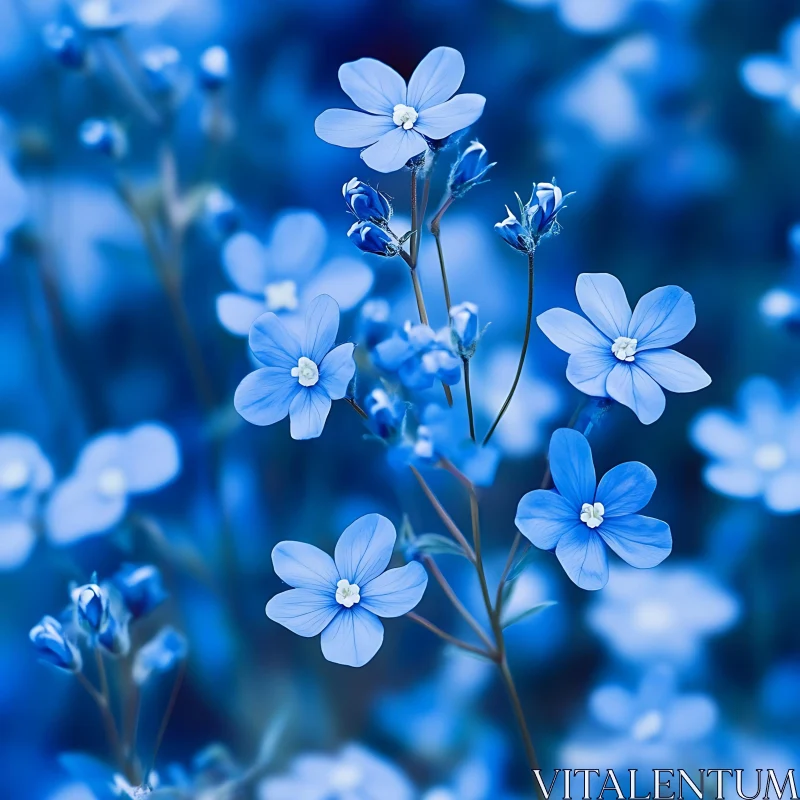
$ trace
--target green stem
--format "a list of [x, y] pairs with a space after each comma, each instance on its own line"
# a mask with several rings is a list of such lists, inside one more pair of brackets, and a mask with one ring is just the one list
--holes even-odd
[[449, 194], [434, 217], [430, 224], [430, 230], [435, 240], [436, 244], [441, 273], [447, 313], [449, 318], [449, 312], [452, 304], [443, 249], [441, 241], [441, 221], [444, 214], [454, 201], [454, 197]]
[[117, 764], [129, 780], [134, 777], [126, 764], [115, 720], [111, 710], [110, 695], [104, 664], [99, 649], [95, 649], [95, 653], [99, 678], [101, 686], [101, 691], [97, 690], [86, 677], [83, 673], [77, 673], [76, 676], [81, 684], [94, 701], [100, 710], [106, 731], [107, 738]]
[[181, 664], [179, 671], [176, 677], [170, 697], [156, 737], [150, 768], [146, 774], [146, 778], [150, 775], [155, 767], [156, 759], [179, 694], [186, 671], [186, 663], [185, 659]]
[[364, 420], [369, 418], [367, 413], [358, 403], [355, 398], [347, 397], [346, 400], [350, 405]]
[[476, 440], [473, 409], [471, 394], [470, 379], [470, 358], [463, 358], [464, 376], [465, 392], [469, 423], [470, 437], [474, 443]]

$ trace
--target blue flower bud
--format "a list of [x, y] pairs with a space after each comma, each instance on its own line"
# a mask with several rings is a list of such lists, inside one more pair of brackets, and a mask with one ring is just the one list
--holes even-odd
[[167, 672], [186, 657], [188, 649], [187, 642], [184, 636], [171, 627], [167, 625], [138, 651], [134, 660], [132, 671], [133, 679], [138, 685], [142, 685], [155, 672]]
[[122, 568], [112, 577], [111, 582], [118, 591], [126, 608], [135, 620], [147, 614], [163, 602], [168, 597], [162, 585], [162, 577], [160, 571], [154, 565], [140, 565], [124, 564]]
[[218, 91], [226, 85], [230, 78], [230, 58], [227, 50], [221, 46], [212, 46], [205, 50], [200, 57], [199, 68], [199, 80], [202, 87], [208, 91]]
[[449, 181], [449, 192], [455, 197], [461, 197], [472, 188], [484, 182], [483, 178], [490, 169], [494, 166], [497, 162], [487, 163], [488, 159], [486, 148], [479, 141], [474, 141], [461, 155], [452, 168]]
[[87, 50], [82, 40], [72, 27], [55, 23], [50, 23], [44, 28], [43, 37], [46, 46], [64, 68], [80, 70], [86, 66], [87, 58]]
[[58, 668], [75, 673], [80, 672], [82, 668], [82, 660], [80, 652], [66, 636], [60, 622], [51, 616], [44, 616], [40, 622], [30, 630], [29, 637], [42, 660]]
[[416, 437], [413, 448], [413, 458], [418, 462], [425, 464], [430, 464], [438, 460], [439, 456], [436, 448], [432, 432], [426, 425], [421, 425], [417, 428]]
[[369, 350], [373, 349], [377, 344], [387, 338], [390, 334], [390, 324], [391, 308], [387, 300], [383, 298], [372, 298], [362, 304], [359, 314], [359, 341], [362, 341]]
[[461, 358], [471, 358], [475, 351], [480, 336], [479, 325], [478, 308], [474, 303], [464, 302], [450, 309], [451, 335], [455, 349]]
[[180, 53], [176, 48], [164, 45], [157, 45], [147, 49], [141, 56], [141, 64], [148, 81], [150, 90], [155, 94], [168, 95], [176, 88], [179, 79]]
[[108, 595], [104, 589], [95, 583], [91, 583], [74, 589], [73, 596], [76, 608], [78, 621], [82, 629], [90, 635], [96, 635], [102, 633], [106, 628], [109, 622], [109, 600]]
[[495, 225], [495, 229], [509, 245], [523, 252], [532, 253], [541, 240], [547, 236], [557, 234], [560, 230], [557, 218], [559, 211], [564, 208], [564, 201], [574, 193], [563, 195], [561, 189], [553, 183], [534, 184], [530, 200], [525, 204], [517, 197], [520, 209], [521, 221], [505, 206], [509, 216], [503, 221]]
[[800, 293], [786, 288], [776, 287], [764, 294], [759, 304], [759, 309], [762, 317], [768, 325], [782, 327], [791, 333], [800, 333]]
[[204, 215], [206, 223], [213, 233], [221, 238], [226, 239], [238, 231], [241, 223], [241, 217], [240, 210], [235, 200], [226, 192], [218, 188], [213, 188], [206, 196], [204, 206]]
[[531, 239], [529, 238], [526, 230], [506, 205], [506, 209], [508, 216], [504, 220], [495, 224], [494, 229], [509, 245], [518, 250], [524, 252], [529, 252], [534, 245]]
[[107, 121], [93, 118], [85, 121], [80, 127], [79, 136], [81, 143], [87, 150], [105, 155], [115, 159], [123, 158], [127, 152], [127, 138], [121, 127], [115, 121]]
[[347, 237], [361, 250], [367, 253], [389, 257], [397, 255], [399, 247], [393, 237], [386, 231], [374, 223], [363, 221], [358, 221], [348, 230]]
[[343, 197], [348, 208], [359, 221], [370, 221], [385, 225], [389, 220], [392, 214], [392, 208], [387, 198], [380, 192], [355, 178], [342, 186]]
[[110, 654], [116, 656], [126, 656], [130, 649], [130, 639], [129, 628], [130, 614], [122, 608], [109, 614], [108, 623], [105, 628], [97, 637], [97, 642]]
[[392, 442], [402, 437], [406, 412], [406, 407], [401, 399], [392, 396], [382, 388], [377, 388], [372, 390], [365, 400], [364, 407], [369, 417], [367, 424], [371, 431], [378, 437], [388, 442]]

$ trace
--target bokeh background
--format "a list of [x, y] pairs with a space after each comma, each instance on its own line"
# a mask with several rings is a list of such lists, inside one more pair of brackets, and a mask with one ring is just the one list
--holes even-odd
[[[156, 763], [163, 783], [183, 784], [186, 798], [233, 780], [241, 797], [269, 797], [264, 782], [310, 751], [336, 756], [352, 742], [386, 788], [363, 798], [511, 798], [529, 791], [529, 778], [503, 690], [489, 664], [444, 651], [441, 642], [402, 618], [388, 623], [385, 646], [368, 666], [357, 671], [324, 662], [317, 642], [297, 637], [266, 619], [263, 604], [282, 587], [271, 568], [270, 548], [288, 537], [331, 549], [342, 529], [361, 513], [376, 511], [421, 533], [443, 532], [408, 470], [398, 468], [345, 402], [335, 404], [322, 438], [295, 443], [285, 423], [259, 430], [233, 411], [233, 390], [252, 366], [245, 339], [228, 332], [217, 317], [217, 297], [233, 288], [225, 270], [226, 244], [236, 230], [264, 240], [277, 276], [296, 268], [309, 281], [337, 257], [359, 262], [325, 279], [349, 296], [340, 336], [364, 344], [373, 326], [400, 325], [416, 313], [406, 268], [400, 260], [363, 256], [349, 242], [340, 185], [357, 175], [393, 197], [397, 217], [408, 216], [408, 173], [372, 174], [353, 151], [328, 146], [314, 136], [313, 120], [325, 107], [351, 107], [336, 81], [339, 64], [367, 55], [383, 60], [407, 77], [430, 48], [447, 44], [465, 55], [465, 90], [487, 97], [485, 112], [462, 141], [478, 137], [498, 166], [446, 215], [442, 231], [454, 301], [475, 301], [488, 328], [473, 362], [473, 390], [481, 430], [492, 420], [512, 377], [524, 323], [525, 261], [491, 230], [532, 182], [552, 179], [576, 194], [560, 217], [564, 230], [537, 254], [536, 308], [575, 307], [574, 282], [580, 272], [612, 272], [634, 300], [654, 287], [677, 283], [696, 299], [698, 326], [681, 347], [714, 377], [703, 393], [669, 396], [664, 418], [645, 428], [624, 408], [611, 409], [591, 437], [599, 473], [627, 459], [646, 462], [660, 481], [648, 513], [671, 523], [675, 551], [660, 568], [639, 572], [618, 563], [607, 589], [591, 594], [574, 587], [549, 553], [538, 553], [515, 584], [515, 603], [555, 600], [559, 604], [509, 629], [511, 659], [537, 746], [547, 767], [774, 767], [797, 765], [800, 700], [798, 537], [800, 466], [798, 181], [800, 177], [800, 38], [791, 27], [798, 7], [782, 0], [416, 0], [391, 4], [369, 0], [252, 1], [180, 0], [119, 5], [124, 26], [114, 35], [80, 26], [81, 7], [47, 0], [6, 0], [0, 7], [0, 236], [0, 429], [36, 441], [54, 476], [44, 491], [19, 481], [12, 456], [0, 447], [0, 703], [2, 775], [5, 796], [65, 800], [103, 799], [91, 777], [100, 765], [61, 756], [78, 751], [111, 763], [100, 715], [73, 677], [39, 664], [27, 632], [45, 614], [58, 615], [68, 603], [70, 584], [110, 578], [124, 563], [157, 565], [170, 598], [133, 630], [134, 646], [171, 624], [188, 640], [187, 670]], [[564, 379], [565, 357], [536, 329], [522, 387], [496, 435], [496, 473], [483, 490], [484, 537], [495, 577], [512, 542], [517, 501], [540, 483], [550, 431], [568, 421], [580, 395]], [[181, 459], [173, 477], [129, 502], [101, 535], [69, 534], [48, 523], [48, 496], [73, 473], [80, 450], [93, 435], [155, 421], [171, 430]], [[182, 237], [158, 241], [181, 266], [178, 280], [165, 279], [125, 198], [133, 194], [144, 214], [160, 207], [174, 167], [186, 223]], [[147, 763], [173, 686], [174, 669], [145, 683], [137, 740]], [[428, 236], [421, 249], [423, 283], [435, 326], [446, 324], [435, 251]], [[458, 522], [468, 526], [467, 500], [450, 477], [431, 470], [429, 479]], [[128, 148], [119, 158], [85, 134], [89, 119], [115, 120]], [[481, 600], [464, 561], [442, 554], [440, 566], [476, 610]], [[419, 611], [454, 631], [460, 624], [433, 583]], [[226, 48], [231, 70], [214, 89], [199, 65], [212, 45]], [[53, 35], [52, 23], [72, 26], [89, 62], [79, 70]], [[430, 205], [440, 201], [458, 145], [440, 155]], [[791, 489], [775, 503], [760, 488], [781, 470]], [[441, 437], [464, 438], [463, 397], [458, 385], [455, 417]], [[168, 127], [151, 124], [135, 97], [172, 119]], [[363, 396], [377, 381], [367, 366], [357, 391]], [[135, 79], [133, 103], [119, 80], [120, 69]], [[708, 471], [709, 450], [717, 463], [736, 462], [730, 472]], [[731, 418], [699, 416], [714, 406], [731, 410]], [[150, 469], [161, 453], [136, 454]], [[733, 455], [727, 444], [738, 435], [746, 441]], [[124, 690], [111, 663], [112, 693]]]

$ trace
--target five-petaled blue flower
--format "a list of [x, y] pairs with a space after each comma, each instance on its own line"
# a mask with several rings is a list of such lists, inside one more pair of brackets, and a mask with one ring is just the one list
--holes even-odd
[[550, 442], [549, 459], [555, 491], [539, 489], [528, 493], [520, 501], [515, 522], [518, 528], [535, 546], [545, 550], [553, 550], [569, 577], [581, 588], [591, 590], [601, 589], [608, 581], [607, 545], [630, 565], [639, 568], [649, 568], [658, 565], [669, 555], [672, 545], [671, 530], [665, 522], [636, 513], [648, 503], [656, 487], [655, 474], [641, 462], [626, 462], [610, 470], [597, 484], [591, 449], [585, 436], [576, 430], [563, 428], [554, 432]]
[[331, 401], [343, 398], [355, 373], [354, 344], [347, 343], [334, 347], [339, 325], [340, 314], [338, 304], [329, 295], [320, 295], [311, 302], [305, 315], [305, 329], [302, 341], [271, 312], [261, 315], [252, 326], [249, 341], [252, 352], [264, 366], [244, 378], [237, 388], [234, 399], [235, 408], [247, 421], [262, 426], [274, 424], [289, 415], [291, 436], [296, 440], [320, 437], [331, 406]]
[[568, 310], [557, 308], [546, 311], [537, 318], [538, 326], [556, 346], [570, 354], [566, 375], [571, 384], [589, 396], [609, 397], [632, 409], [642, 423], [650, 424], [661, 418], [666, 402], [662, 388], [679, 393], [693, 392], [708, 386], [712, 379], [696, 362], [669, 347], [685, 338], [695, 325], [695, 308], [691, 295], [677, 286], [659, 287], [642, 297], [632, 313], [621, 283], [612, 274], [580, 274], [576, 284], [576, 295], [581, 308], [591, 322]]
[[328, 661], [354, 667], [363, 666], [373, 658], [383, 642], [384, 630], [379, 617], [394, 618], [410, 612], [421, 600], [427, 584], [427, 573], [420, 563], [414, 562], [386, 571], [396, 542], [396, 530], [389, 520], [378, 514], [368, 514], [358, 519], [345, 529], [336, 545], [334, 559], [310, 544], [288, 541], [280, 542], [273, 550], [272, 557], [276, 575], [295, 588], [272, 597], [265, 608], [269, 618], [301, 636], [312, 637], [321, 633], [322, 653]]
[[483, 112], [485, 97], [475, 94], [462, 94], [452, 97], [461, 84], [465, 71], [463, 58], [458, 51], [447, 47], [438, 47], [430, 52], [415, 69], [408, 84], [395, 70], [375, 59], [364, 58], [341, 65], [338, 75], [341, 87], [354, 103], [368, 113], [341, 109], [328, 109], [318, 116], [314, 124], [317, 135], [326, 142], [343, 147], [367, 147], [361, 154], [366, 164], [377, 171], [387, 173], [399, 170], [412, 158], [426, 151], [429, 141], [441, 140], [475, 122]]

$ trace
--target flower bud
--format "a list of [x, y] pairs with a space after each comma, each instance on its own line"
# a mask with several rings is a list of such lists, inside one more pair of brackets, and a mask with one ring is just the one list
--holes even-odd
[[98, 643], [110, 654], [116, 656], [126, 656], [130, 649], [130, 639], [129, 628], [130, 614], [124, 609], [120, 608], [109, 614], [108, 624], [97, 638]]
[[49, 51], [53, 54], [60, 64], [66, 68], [80, 70], [86, 66], [87, 58], [87, 50], [82, 40], [72, 27], [55, 23], [50, 23], [44, 28], [43, 35], [44, 42]]
[[360, 309], [358, 326], [359, 332], [359, 341], [363, 342], [369, 351], [391, 334], [390, 327], [391, 308], [387, 300], [383, 298], [373, 298], [364, 302]]
[[371, 431], [378, 437], [385, 441], [392, 442], [402, 436], [406, 411], [405, 405], [401, 399], [392, 396], [382, 388], [376, 388], [367, 396], [364, 406], [369, 418], [367, 424]]
[[564, 196], [560, 188], [553, 183], [540, 183], [533, 186], [531, 198], [525, 208], [529, 232], [535, 243], [549, 234], [558, 232], [557, 214], [563, 207], [563, 203], [572, 193]]
[[96, 635], [102, 633], [109, 623], [109, 598], [104, 589], [95, 583], [90, 583], [75, 589], [73, 593], [77, 614], [78, 621], [82, 629], [90, 635]]
[[385, 225], [389, 220], [392, 214], [392, 208], [387, 198], [380, 192], [355, 178], [342, 186], [343, 197], [348, 208], [359, 221], [370, 221]]
[[179, 72], [181, 60], [179, 51], [174, 47], [163, 45], [157, 45], [147, 49], [141, 56], [142, 68], [148, 81], [150, 90], [156, 95], [168, 95], [175, 89], [179, 80]]
[[382, 228], [373, 223], [364, 221], [357, 221], [349, 230], [347, 236], [360, 250], [367, 253], [389, 257], [397, 255], [399, 248], [392, 236]]
[[462, 359], [471, 358], [475, 351], [480, 336], [479, 327], [478, 307], [474, 304], [469, 302], [464, 302], [450, 309], [451, 333], [453, 344], [458, 354]]
[[461, 197], [472, 188], [484, 182], [483, 178], [496, 162], [487, 163], [488, 159], [486, 148], [479, 141], [474, 141], [461, 155], [452, 168], [449, 181], [449, 192], [455, 197]]
[[129, 611], [133, 618], [137, 619], [147, 614], [163, 602], [167, 596], [162, 584], [162, 577], [160, 572], [154, 565], [139, 565], [125, 564], [111, 579], [112, 584], [119, 592], [125, 607]]
[[89, 151], [99, 153], [115, 159], [119, 159], [125, 156], [128, 148], [126, 134], [116, 121], [109, 121], [93, 118], [85, 121], [80, 127], [79, 136], [82, 145]]
[[166, 626], [138, 651], [134, 660], [132, 671], [133, 679], [138, 685], [142, 685], [155, 672], [167, 672], [186, 657], [188, 649], [185, 637], [170, 626]]
[[51, 616], [44, 616], [38, 625], [34, 626], [29, 633], [29, 637], [42, 660], [60, 669], [75, 673], [80, 672], [82, 668], [82, 660], [80, 652], [75, 646], [65, 635], [61, 623]]
[[800, 294], [790, 289], [777, 287], [770, 290], [762, 296], [759, 305], [759, 310], [765, 323], [772, 326], [781, 327], [792, 333], [800, 333]]
[[214, 188], [207, 193], [204, 204], [204, 218], [206, 224], [213, 234], [225, 240], [238, 231], [241, 221], [240, 209], [233, 198], [226, 192], [218, 188]]
[[208, 91], [218, 91], [226, 85], [230, 78], [230, 60], [228, 52], [223, 46], [212, 46], [205, 50], [200, 57], [199, 68], [199, 80], [202, 87]]
[[495, 224], [494, 229], [511, 247], [523, 252], [528, 252], [532, 249], [533, 244], [529, 238], [525, 229], [506, 205], [506, 211], [509, 213], [506, 219]]

